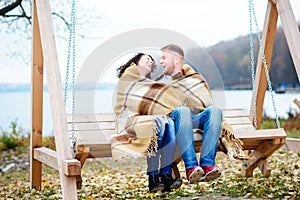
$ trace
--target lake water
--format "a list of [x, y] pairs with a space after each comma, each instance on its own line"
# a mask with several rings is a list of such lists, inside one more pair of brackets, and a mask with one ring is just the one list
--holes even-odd
[[[31, 92], [0, 92], [0, 126], [2, 131], [8, 131], [11, 122], [17, 119], [19, 125], [29, 132], [30, 132], [31, 122]], [[213, 91], [215, 103], [222, 108], [242, 108], [249, 112], [252, 95], [252, 91], [248, 90], [239, 90], [237, 91]], [[81, 96], [90, 97], [94, 98], [92, 102], [84, 103], [81, 97], [81, 105], [89, 105], [89, 111], [96, 112], [112, 112], [113, 108], [113, 102], [114, 90], [97, 90], [90, 92], [79, 92]], [[293, 102], [294, 98], [300, 99], [300, 93], [274, 94], [278, 116], [286, 118], [289, 111], [295, 112], [299, 109]], [[43, 119], [44, 135], [52, 135], [53, 133], [52, 117], [50, 109], [49, 97], [48, 92], [44, 92], [44, 108]], [[267, 91], [264, 104], [264, 111], [268, 116], [273, 117], [275, 116], [270, 93]], [[71, 106], [69, 102], [67, 104], [67, 112], [71, 114]]]

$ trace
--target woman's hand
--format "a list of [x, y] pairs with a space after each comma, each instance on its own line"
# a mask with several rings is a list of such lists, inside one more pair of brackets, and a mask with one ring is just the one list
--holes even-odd
[[145, 76], [149, 74], [150, 72], [151, 74], [151, 70], [152, 70], [150, 66], [148, 65], [141, 65], [143, 66], [138, 66], [139, 73], [143, 76]]

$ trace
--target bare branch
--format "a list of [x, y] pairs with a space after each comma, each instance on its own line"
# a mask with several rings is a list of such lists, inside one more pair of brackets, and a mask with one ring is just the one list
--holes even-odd
[[25, 17], [28, 21], [30, 25], [31, 23], [31, 16], [27, 16], [26, 12], [21, 3], [20, 6], [22, 10], [22, 17]]
[[0, 9], [0, 16], [2, 16], [7, 15], [5, 14], [11, 11], [17, 7], [21, 5], [22, 0], [16, 0], [16, 1], [7, 6], [3, 7], [5, 8]]
[[70, 28], [70, 24], [68, 23], [64, 17], [56, 12], [52, 12], [52, 15], [59, 17], [64, 23], [68, 28], [69, 29]]

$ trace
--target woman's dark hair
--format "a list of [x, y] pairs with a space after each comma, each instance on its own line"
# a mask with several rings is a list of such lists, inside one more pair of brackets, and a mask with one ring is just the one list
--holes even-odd
[[137, 65], [139, 60], [140, 60], [143, 55], [146, 55], [143, 53], [139, 53], [132, 58], [125, 64], [121, 66], [118, 68], [117, 69], [117, 75], [119, 79], [121, 76], [129, 66], [133, 63]]
[[[139, 61], [143, 55], [147, 55], [143, 53], [138, 53], [125, 64], [121, 66], [118, 68], [117, 69], [117, 77], [120, 78], [127, 68], [133, 63], [137, 65]], [[149, 55], [152, 60], [154, 61], [154, 60], [151, 55]]]

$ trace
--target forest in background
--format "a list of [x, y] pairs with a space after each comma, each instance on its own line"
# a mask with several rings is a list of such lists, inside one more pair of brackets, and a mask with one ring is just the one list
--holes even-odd
[[[191, 49], [186, 53], [186, 57], [193, 66], [197, 66], [197, 68], [204, 76], [207, 80], [211, 88], [217, 88], [221, 87], [220, 78], [224, 83], [224, 87], [227, 89], [252, 89], [250, 48], [249, 41], [249, 35], [239, 37], [233, 40], [221, 42], [204, 50], [202, 49]], [[285, 83], [290, 87], [299, 87], [299, 83], [297, 75], [284, 34], [282, 27], [278, 27], [275, 39], [270, 72], [270, 76], [273, 88], [277, 88], [280, 84]], [[256, 38], [254, 38], [255, 52], [255, 69], [256, 67], [256, 63], [258, 48], [258, 43]], [[215, 64], [218, 67], [209, 67]], [[221, 77], [215, 77], [219, 73]], [[220, 72], [216, 72], [217, 69]]]

